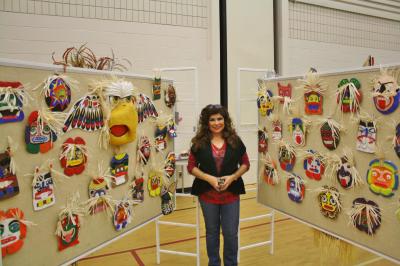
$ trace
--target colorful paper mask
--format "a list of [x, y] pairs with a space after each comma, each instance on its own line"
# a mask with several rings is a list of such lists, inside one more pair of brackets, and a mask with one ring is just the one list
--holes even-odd
[[322, 124], [320, 130], [321, 137], [323, 145], [328, 149], [330, 150], [334, 150], [336, 149], [340, 142], [340, 132], [339, 128], [332, 123], [331, 124], [331, 120], [328, 120]]
[[276, 120], [272, 121], [272, 129], [273, 127], [272, 135], [272, 139], [277, 141], [282, 139], [282, 124], [280, 120]]
[[304, 79], [299, 80], [300, 85], [297, 89], [301, 89], [304, 91], [305, 111], [306, 114], [315, 115], [321, 115], [323, 112], [323, 94], [327, 87], [325, 83], [320, 79], [318, 74], [310, 71], [305, 75]]
[[131, 187], [132, 199], [135, 201], [139, 202], [143, 202], [144, 200], [144, 178], [142, 177], [134, 177], [132, 184], [131, 182]]
[[18, 252], [22, 247], [24, 243], [23, 241], [26, 236], [27, 232], [27, 227], [22, 221], [24, 218], [24, 213], [18, 208], [11, 208], [6, 211], [0, 211], [0, 225], [1, 241], [2, 257], [4, 257], [8, 254], [12, 254]]
[[95, 177], [90, 181], [88, 189], [89, 193], [89, 200], [93, 198], [93, 204], [90, 204], [89, 211], [90, 214], [95, 214], [105, 210], [108, 206], [104, 196], [106, 196], [109, 189], [109, 185], [104, 177]]
[[170, 179], [174, 176], [175, 170], [175, 165], [176, 161], [175, 157], [175, 153], [171, 151], [171, 152], [168, 153], [166, 157], [164, 169], [164, 172], [167, 178]]
[[112, 159], [110, 163], [112, 179], [112, 185], [114, 186], [118, 186], [125, 183], [128, 179], [128, 173], [129, 155], [126, 153], [121, 153], [112, 157]]
[[68, 114], [67, 118], [64, 123], [63, 132], [66, 132], [74, 128], [78, 128], [89, 132], [99, 130], [104, 127], [104, 119], [101, 101], [99, 96], [96, 94], [88, 94], [77, 101], [71, 109]]
[[153, 100], [159, 100], [161, 97], [161, 77], [157, 76], [154, 79], [152, 88]]
[[261, 89], [260, 88], [258, 92], [257, 105], [258, 109], [261, 116], [269, 116], [272, 112], [274, 108], [274, 105], [272, 101], [273, 94], [272, 93], [270, 90]]
[[293, 118], [290, 127], [289, 125], [289, 130], [292, 135], [292, 139], [294, 144], [297, 146], [304, 146], [306, 142], [306, 131], [305, 127], [301, 118]]
[[354, 185], [353, 176], [351, 170], [351, 166], [349, 163], [347, 158], [346, 157], [342, 157], [341, 159], [341, 163], [339, 166], [337, 173], [337, 178], [340, 184], [343, 188], [349, 188], [353, 186]]
[[137, 109], [138, 117], [138, 122], [141, 123], [147, 119], [148, 117], [152, 117], [156, 118], [158, 117], [158, 113], [153, 103], [149, 97], [144, 94], [140, 93], [138, 97]]
[[377, 130], [376, 125], [374, 121], [366, 121], [360, 120], [358, 128], [356, 149], [367, 153], [375, 153], [376, 145], [376, 138]]
[[398, 125], [397, 123], [396, 130], [396, 134], [393, 142], [394, 146], [394, 149], [398, 157], [400, 158], [400, 122]]
[[39, 153], [45, 153], [49, 151], [53, 146], [53, 142], [57, 141], [57, 135], [43, 119], [38, 111], [33, 111], [28, 118], [28, 123], [25, 129], [25, 138], [26, 148], [28, 152], [34, 154]]
[[288, 197], [293, 201], [297, 203], [301, 203], [303, 201], [305, 194], [305, 187], [303, 179], [299, 176], [294, 174], [291, 174], [287, 181], [287, 187]]
[[305, 106], [305, 113], [311, 115], [321, 115], [323, 111], [323, 95], [317, 92], [313, 91], [309, 92], [304, 94]]
[[162, 186], [161, 193], [161, 210], [163, 214], [163, 215], [167, 215], [173, 212], [175, 207], [173, 197], [173, 193], [170, 192], [166, 186]]
[[61, 229], [60, 230], [58, 237], [57, 236], [58, 242], [58, 250], [60, 251], [73, 246], [79, 244], [79, 234], [80, 224], [78, 215], [74, 214], [71, 216], [64, 214], [59, 219], [57, 227]]
[[164, 91], [164, 99], [167, 106], [168, 107], [170, 108], [173, 107], [176, 101], [176, 92], [175, 87], [171, 84], [169, 84], [167, 90]]
[[380, 113], [385, 114], [389, 114], [393, 112], [398, 108], [400, 99], [400, 88], [395, 77], [389, 74], [387, 70], [383, 70], [380, 76], [375, 79], [374, 78], [373, 96], [373, 100], [376, 108]]
[[47, 79], [44, 86], [44, 90], [45, 100], [47, 105], [51, 111], [55, 111], [62, 112], [67, 108], [71, 101], [71, 87], [68, 81], [62, 77], [58, 75], [53, 75]]
[[334, 187], [329, 187], [325, 185], [320, 189], [321, 191], [318, 196], [319, 201], [321, 213], [325, 216], [331, 219], [335, 219], [340, 211], [341, 211], [341, 207], [340, 196], [339, 191]]
[[12, 82], [0, 81], [0, 124], [5, 123], [22, 121], [24, 118], [23, 106], [24, 102], [24, 89], [23, 85], [19, 82]]
[[151, 197], [155, 197], [160, 195], [162, 183], [162, 175], [161, 173], [157, 171], [151, 170], [149, 173], [149, 175], [147, 185], [148, 190]]
[[39, 166], [36, 168], [32, 184], [33, 188], [33, 209], [36, 211], [42, 210], [55, 204], [56, 198], [55, 199], [54, 181], [50, 170], [45, 172], [40, 172]]
[[262, 175], [263, 179], [267, 184], [272, 185], [279, 183], [279, 178], [278, 173], [275, 162], [269, 157], [269, 159], [265, 160], [264, 164], [264, 168], [262, 172]]
[[116, 204], [114, 213], [113, 217], [113, 221], [114, 227], [116, 231], [120, 231], [126, 227], [131, 221], [132, 215], [132, 211], [131, 204], [127, 201], [122, 200]]
[[258, 152], [261, 153], [265, 154], [268, 150], [268, 136], [266, 128], [264, 127], [263, 129], [259, 129], [258, 132]]
[[11, 166], [11, 159], [12, 161], [11, 155], [10, 148], [7, 148], [5, 152], [0, 154], [0, 200], [6, 199], [14, 196], [18, 194], [19, 192], [19, 187], [17, 177], [14, 171]]
[[141, 136], [139, 142], [138, 141], [137, 160], [138, 164], [139, 162], [143, 165], [146, 165], [150, 157], [151, 153], [151, 147], [149, 139], [147, 136]]
[[279, 149], [279, 160], [281, 168], [286, 171], [292, 171], [292, 170], [294, 167], [296, 159], [296, 156], [294, 151], [293, 148], [289, 150], [286, 146], [280, 146]]
[[386, 160], [382, 161], [377, 159], [375, 159], [370, 162], [369, 167], [367, 174], [367, 181], [370, 189], [373, 193], [387, 197], [390, 197], [394, 195], [394, 190], [397, 190], [399, 184], [398, 169], [396, 165], [391, 162]]
[[340, 110], [345, 113], [352, 112], [358, 112], [362, 98], [361, 87], [360, 81], [354, 78], [349, 79], [351, 80], [346, 79], [342, 79], [338, 85], [337, 97], [337, 101], [340, 107]]
[[345, 149], [344, 152], [344, 156], [340, 158], [341, 159], [337, 162], [333, 164], [335, 164], [334, 168], [336, 168], [336, 173], [337, 179], [341, 186], [346, 189], [361, 185], [364, 183], [355, 165], [355, 162], [352, 154], [350, 150]]
[[177, 137], [176, 129], [177, 131], [176, 125], [174, 119], [170, 118], [167, 122], [167, 126], [168, 134], [170, 138], [173, 138]]
[[[292, 96], [292, 87], [290, 83], [286, 84], [288, 85], [283, 85], [278, 82], [277, 84], [278, 86], [278, 95], [283, 98], [286, 97], [291, 98]], [[282, 103], [285, 101], [282, 99], [279, 101]]]
[[105, 88], [104, 94], [108, 97], [111, 108], [110, 118], [109, 119], [108, 124], [110, 135], [110, 144], [113, 145], [118, 146], [132, 142], [136, 139], [136, 131], [138, 123], [138, 114], [135, 106], [134, 89], [132, 82], [122, 81], [114, 81]]
[[305, 169], [306, 176], [312, 179], [319, 181], [322, 177], [325, 171], [325, 165], [323, 161], [323, 159], [321, 155], [312, 150], [308, 150], [309, 155], [304, 159], [303, 165], [304, 171]]
[[369, 235], [373, 235], [380, 226], [381, 222], [381, 212], [379, 206], [375, 202], [368, 200], [364, 198], [356, 198], [353, 202], [352, 208], [349, 213], [350, 219], [354, 227], [358, 228], [357, 229], [366, 233]]
[[65, 141], [62, 147], [62, 153], [60, 157], [61, 166], [64, 168], [64, 174], [68, 176], [77, 175], [81, 174], [84, 170], [87, 162], [87, 150], [85, 141], [80, 137], [76, 137], [75, 139], [69, 138]]
[[155, 133], [155, 148], [158, 152], [163, 150], [166, 149], [167, 145], [166, 137], [167, 135], [167, 126], [165, 125], [157, 125]]

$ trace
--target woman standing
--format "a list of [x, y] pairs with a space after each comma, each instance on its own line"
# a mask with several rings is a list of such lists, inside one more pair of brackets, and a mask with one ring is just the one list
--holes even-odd
[[234, 130], [232, 124], [228, 111], [222, 105], [207, 105], [200, 114], [198, 131], [192, 141], [191, 151], [188, 162], [188, 172], [195, 176], [192, 188], [192, 195], [198, 195], [205, 222], [207, 251], [209, 259], [209, 265], [221, 265], [221, 260], [219, 255], [220, 237], [220, 229], [221, 227], [224, 240], [223, 258], [225, 266], [230, 266], [237, 265], [238, 239], [238, 234], [240, 203], [240, 199], [239, 195], [245, 193], [244, 184], [241, 177], [250, 167], [249, 161], [245, 146]]

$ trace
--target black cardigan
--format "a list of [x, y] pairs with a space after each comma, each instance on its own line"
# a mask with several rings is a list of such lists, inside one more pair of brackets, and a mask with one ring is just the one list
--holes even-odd
[[[196, 159], [197, 163], [196, 167], [198, 167], [202, 171], [213, 176], [220, 177], [233, 174], [237, 171], [241, 162], [242, 157], [246, 151], [246, 147], [240, 139], [236, 149], [227, 143], [225, 155], [222, 164], [221, 171], [218, 175], [216, 165], [212, 153], [211, 145], [210, 141], [206, 146], [202, 147], [195, 151], [191, 147], [191, 152]], [[199, 195], [213, 188], [209, 183], [203, 180], [196, 177], [193, 182], [192, 187], [191, 194], [195, 195]], [[245, 190], [243, 180], [240, 176], [239, 178], [231, 183], [227, 190], [235, 194], [245, 194]]]

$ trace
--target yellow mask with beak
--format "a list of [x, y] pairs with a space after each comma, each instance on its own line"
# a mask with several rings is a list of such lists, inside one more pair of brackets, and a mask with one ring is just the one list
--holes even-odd
[[134, 89], [132, 83], [125, 81], [117, 81], [112, 83], [106, 87], [105, 94], [108, 98], [111, 106], [111, 112], [109, 121], [108, 125], [110, 130], [110, 144], [115, 146], [119, 146], [128, 143], [133, 142], [136, 138], [136, 131], [138, 123], [138, 116], [137, 111], [135, 106]]

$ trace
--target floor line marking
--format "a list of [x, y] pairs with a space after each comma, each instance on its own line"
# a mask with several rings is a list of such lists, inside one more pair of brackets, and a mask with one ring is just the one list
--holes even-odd
[[140, 256], [135, 252], [137, 251], [133, 250], [130, 252], [138, 264], [140, 266], [145, 266], [144, 262], [140, 259]]

